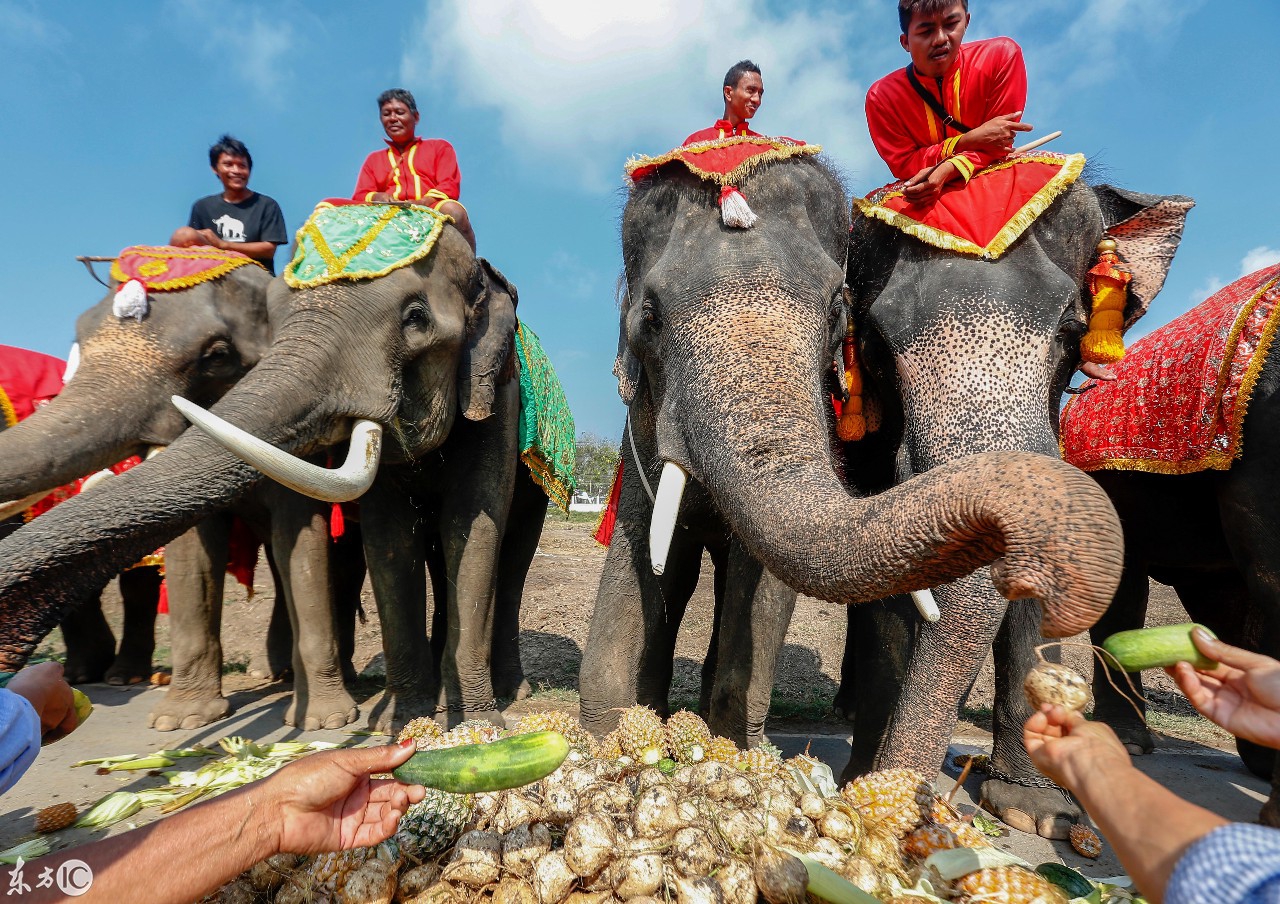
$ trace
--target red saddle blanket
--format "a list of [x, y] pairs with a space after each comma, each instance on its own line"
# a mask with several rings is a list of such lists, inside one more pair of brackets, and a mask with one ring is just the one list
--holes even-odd
[[1061, 444], [1062, 458], [1084, 470], [1134, 470], [1174, 474], [1212, 469], [1225, 471], [1241, 453], [1241, 432], [1251, 393], [1271, 345], [1280, 312], [1280, 267], [1279, 263], [1239, 279], [1193, 309], [1135, 343], [1113, 369], [1118, 379], [1108, 382], [1088, 381], [1089, 390], [1072, 398], [1061, 415]]
[[934, 201], [919, 206], [905, 199], [902, 180], [883, 187], [863, 198], [854, 198], [854, 205], [865, 215], [879, 219], [935, 247], [992, 259], [999, 257], [1079, 175], [1086, 163], [1083, 154], [1065, 155], [1043, 152], [1032, 152], [1006, 158], [976, 172], [967, 184], [953, 180]]

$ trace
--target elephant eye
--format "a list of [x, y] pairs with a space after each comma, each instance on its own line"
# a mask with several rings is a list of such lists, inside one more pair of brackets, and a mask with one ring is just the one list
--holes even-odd
[[406, 329], [420, 329], [424, 328], [428, 325], [429, 321], [428, 313], [425, 304], [419, 303], [414, 303], [405, 309], [402, 316], [402, 327]]
[[659, 329], [662, 324], [661, 319], [653, 302], [647, 300], [642, 304], [641, 315], [643, 320], [655, 329]]

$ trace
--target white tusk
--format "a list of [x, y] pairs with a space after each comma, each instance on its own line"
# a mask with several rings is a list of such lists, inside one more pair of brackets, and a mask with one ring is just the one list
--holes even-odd
[[44, 490], [12, 502], [0, 503], [0, 520], [4, 520], [24, 511], [50, 494], [54, 490]]
[[148, 461], [158, 455], [166, 449], [168, 445], [151, 445], [148, 449], [144, 457], [144, 460]]
[[243, 460], [283, 485], [309, 497], [329, 502], [343, 502], [358, 498], [369, 488], [377, 472], [380, 455], [382, 427], [374, 421], [359, 419], [352, 428], [347, 460], [337, 469], [328, 469], [311, 464], [273, 446], [179, 396], [172, 396], [171, 401], [186, 418]]
[[114, 472], [109, 469], [103, 469], [85, 478], [81, 485], [80, 490], [81, 493], [86, 492], [96, 487], [105, 481], [115, 476]]
[[667, 460], [663, 466], [655, 499], [649, 534], [650, 555], [653, 574], [663, 575], [675, 527], [682, 496], [688, 476], [680, 466]]
[[928, 622], [937, 622], [940, 617], [940, 611], [929, 588], [910, 592], [912, 600], [920, 614]]

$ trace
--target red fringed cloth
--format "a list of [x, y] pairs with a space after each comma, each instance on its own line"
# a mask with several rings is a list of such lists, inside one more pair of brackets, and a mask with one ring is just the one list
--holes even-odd
[[1116, 381], [1089, 381], [1090, 390], [1072, 398], [1061, 415], [1061, 449], [1064, 460], [1084, 470], [1134, 470], [1170, 474], [1229, 469], [1241, 453], [1241, 432], [1250, 396], [1270, 348], [1280, 314], [1280, 267], [1279, 263], [1239, 279], [1198, 306], [1135, 343], [1113, 367]]
[[934, 201], [918, 206], [905, 199], [902, 181], [892, 183], [862, 198], [854, 198], [854, 204], [864, 215], [878, 219], [935, 247], [994, 260], [1004, 253], [1053, 201], [1075, 181], [1085, 165], [1085, 156], [1033, 152], [1006, 158], [976, 172], [967, 184], [952, 180]]
[[606, 506], [602, 512], [592, 538], [600, 545], [606, 548], [610, 545], [615, 528], [623, 474], [623, 460], [620, 456]]
[[168, 246], [130, 246], [121, 251], [111, 267], [111, 277], [122, 284], [132, 279], [142, 282], [147, 291], [169, 291], [187, 288], [222, 276], [241, 265], [261, 263], [237, 251], [218, 249], [206, 246], [179, 248]]
[[677, 148], [657, 157], [637, 156], [627, 161], [626, 173], [633, 182], [639, 182], [668, 162], [679, 161], [698, 177], [724, 186], [737, 183], [754, 168], [763, 163], [803, 155], [821, 153], [821, 147], [786, 137], [747, 136], [743, 135], [703, 142]]

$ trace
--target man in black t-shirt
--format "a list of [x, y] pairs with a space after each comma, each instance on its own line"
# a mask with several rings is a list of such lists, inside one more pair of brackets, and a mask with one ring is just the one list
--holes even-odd
[[187, 226], [181, 227], [171, 237], [170, 244], [177, 247], [206, 245], [226, 250], [235, 250], [259, 261], [274, 275], [274, 255], [277, 247], [288, 241], [283, 215], [277, 202], [271, 198], [247, 189], [253, 159], [246, 146], [238, 140], [225, 134], [209, 150], [210, 165], [223, 185], [223, 192], [200, 199], [193, 204]]

